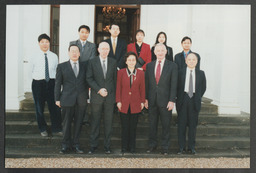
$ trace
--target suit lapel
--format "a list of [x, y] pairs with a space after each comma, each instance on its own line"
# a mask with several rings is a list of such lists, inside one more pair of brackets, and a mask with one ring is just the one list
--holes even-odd
[[183, 72], [181, 77], [182, 83], [182, 87], [184, 92], [185, 87], [186, 77], [187, 70], [186, 72], [187, 68], [183, 68], [185, 69], [181, 72]]
[[[72, 74], [73, 77], [76, 78], [72, 67], [70, 61], [67, 61], [67, 69], [71, 72], [67, 72], [71, 74]], [[80, 63], [79, 62], [79, 64], [80, 64]]]
[[169, 73], [167, 73], [169, 62], [165, 59], [164, 65], [161, 73], [160, 78], [158, 83], [160, 83], [161, 79], [163, 79], [165, 74], [166, 75]]
[[76, 43], [80, 50], [81, 53], [82, 51], [82, 45], [80, 41], [81, 40], [77, 40], [77, 42]]
[[196, 80], [195, 87], [195, 93], [197, 93], [197, 91], [199, 84], [200, 75], [199, 74], [199, 70], [197, 69], [195, 69], [195, 82]]
[[[154, 73], [155, 69], [156, 61], [154, 61], [152, 65], [151, 72], [152, 75], [154, 79], [155, 85], [156, 83], [155, 71]], [[149, 72], [149, 74], [150, 74], [150, 73]]]
[[[100, 58], [98, 55], [97, 60], [96, 67], [98, 68], [98, 72], [102, 73], [102, 76], [104, 80], [104, 75], [103, 70], [101, 64]], [[106, 68], [108, 69], [108, 67]], [[107, 70], [107, 71], [108, 71], [109, 70]], [[107, 76], [107, 75], [106, 74], [106, 76]]]

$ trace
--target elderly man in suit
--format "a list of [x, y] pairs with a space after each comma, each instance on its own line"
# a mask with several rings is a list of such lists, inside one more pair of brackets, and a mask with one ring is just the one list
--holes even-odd
[[109, 57], [116, 59], [117, 63], [117, 67], [120, 69], [127, 67], [123, 59], [125, 54], [126, 54], [127, 46], [126, 41], [118, 37], [120, 33], [120, 29], [118, 25], [116, 24], [111, 24], [109, 32], [110, 32], [112, 38], [104, 40], [105, 41], [110, 45], [110, 48]]
[[115, 94], [117, 74], [117, 67], [115, 59], [108, 56], [110, 49], [109, 43], [104, 42], [100, 42], [98, 50], [100, 55], [90, 60], [89, 63], [86, 78], [88, 83], [91, 88], [91, 106], [92, 110], [91, 131], [90, 137], [91, 147], [88, 154], [94, 153], [98, 146], [98, 139], [100, 135], [100, 125], [102, 114], [103, 112], [104, 120], [104, 132], [105, 136], [104, 141], [104, 147], [106, 155], [111, 153], [110, 145], [111, 145], [112, 124], [113, 118], [113, 113], [115, 101]]
[[[96, 48], [95, 44], [87, 40], [89, 36], [90, 32], [90, 30], [89, 26], [85, 25], [81, 25], [78, 30], [79, 38], [78, 40], [72, 41], [71, 40], [70, 45], [72, 45], [74, 44], [78, 46], [80, 50], [80, 56], [79, 60], [80, 62], [84, 62], [89, 60], [95, 57], [96, 55]], [[89, 126], [90, 124], [89, 119], [89, 114], [87, 113], [85, 113], [84, 120], [83, 120], [85, 125]]]
[[[84, 114], [86, 110], [88, 95], [88, 86], [86, 80], [86, 68], [87, 70], [86, 62], [79, 62], [80, 51], [78, 45], [70, 45], [68, 49], [69, 53], [70, 60], [62, 63], [58, 65], [57, 70], [55, 88], [55, 100], [57, 106], [61, 107], [62, 111], [63, 121], [63, 134], [62, 147], [59, 153], [66, 153], [70, 148], [72, 146], [75, 152], [80, 154], [84, 152], [80, 148], [79, 138], [81, 130]], [[71, 135], [71, 127], [72, 121], [74, 121], [73, 130], [73, 141]]]
[[181, 44], [183, 48], [183, 51], [175, 55], [175, 61], [174, 61], [178, 66], [178, 70], [182, 69], [183, 68], [187, 67], [187, 63], [186, 65], [185, 60], [188, 55], [188, 54], [193, 53], [197, 56], [198, 60], [198, 62], [196, 66], [197, 69], [200, 69], [200, 55], [196, 53], [191, 51], [192, 41], [190, 37], [185, 36], [181, 41]]
[[186, 147], [186, 129], [188, 125], [188, 152], [192, 154], [196, 154], [195, 147], [196, 128], [198, 121], [198, 116], [201, 106], [201, 99], [206, 90], [206, 79], [205, 75], [203, 71], [196, 68], [197, 62], [198, 62], [197, 55], [193, 53], [191, 53], [187, 56], [186, 61], [187, 67], [182, 69], [179, 71], [178, 84], [177, 98], [176, 107], [178, 115], [178, 137], [179, 149], [178, 154], [182, 154], [185, 153]]
[[157, 58], [157, 60], [147, 64], [146, 69], [145, 77], [146, 97], [145, 107], [149, 109], [149, 147], [147, 151], [149, 153], [154, 151], [157, 147], [157, 131], [158, 121], [159, 116], [162, 124], [162, 132], [161, 153], [167, 156], [168, 152], [168, 148], [170, 144], [170, 126], [172, 114], [172, 110], [174, 106], [174, 103], [176, 99], [176, 95], [178, 72], [176, 64], [166, 59], [165, 56], [167, 52], [165, 44], [160, 43], [156, 44], [154, 52]]

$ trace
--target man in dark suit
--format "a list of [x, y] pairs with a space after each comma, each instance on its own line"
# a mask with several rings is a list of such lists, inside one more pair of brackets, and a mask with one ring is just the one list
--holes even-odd
[[118, 25], [116, 24], [111, 24], [110, 29], [109, 31], [111, 35], [110, 39], [103, 40], [106, 41], [110, 46], [110, 51], [108, 56], [113, 58], [116, 59], [117, 65], [118, 68], [121, 69], [126, 67], [126, 65], [123, 59], [123, 58], [127, 51], [127, 46], [126, 41], [120, 38], [118, 38], [118, 36], [120, 33], [120, 29]]
[[[85, 25], [81, 25], [78, 30], [79, 38], [78, 40], [72, 41], [71, 40], [70, 45], [74, 44], [78, 46], [81, 51], [79, 60], [80, 62], [84, 62], [89, 60], [95, 57], [96, 55], [96, 48], [95, 44], [90, 42], [87, 40], [89, 36], [90, 32], [90, 30], [89, 26]], [[87, 113], [85, 113], [84, 120], [83, 120], [85, 124], [89, 126], [90, 125], [89, 120], [89, 114]]]
[[162, 149], [161, 153], [167, 156], [168, 152], [168, 148], [170, 144], [170, 124], [172, 115], [172, 111], [176, 97], [177, 82], [178, 74], [177, 65], [169, 60], [166, 60], [165, 56], [167, 51], [165, 45], [159, 42], [155, 47], [155, 51], [154, 52], [157, 58], [157, 60], [147, 64], [145, 76], [146, 98], [145, 107], [149, 109], [149, 127], [150, 125], [149, 134], [149, 147], [147, 151], [148, 153], [152, 152], [156, 149], [157, 145], [157, 131], [158, 121], [159, 116], [162, 124], [162, 137], [161, 149]]
[[100, 134], [100, 126], [102, 112], [104, 115], [104, 132], [105, 136], [104, 141], [104, 147], [106, 155], [111, 153], [110, 149], [112, 129], [113, 113], [115, 101], [115, 92], [116, 86], [117, 70], [116, 61], [112, 58], [108, 57], [109, 52], [110, 48], [109, 44], [105, 42], [101, 42], [98, 49], [99, 53], [99, 56], [92, 59], [89, 62], [86, 78], [88, 83], [91, 88], [91, 105], [92, 111], [91, 128], [91, 132], [90, 137], [91, 147], [89, 151], [89, 155], [90, 154], [94, 153], [98, 146], [98, 141]]
[[[65, 62], [58, 65], [57, 70], [55, 88], [55, 97], [56, 105], [61, 107], [62, 111], [63, 121], [63, 134], [62, 147], [59, 153], [66, 153], [72, 145], [76, 153], [82, 153], [84, 152], [80, 149], [79, 138], [81, 130], [84, 114], [86, 110], [88, 95], [88, 86], [86, 82], [86, 68], [87, 70], [86, 62], [79, 62], [78, 60], [80, 55], [80, 51], [78, 45], [70, 45], [68, 51], [69, 49], [69, 54], [70, 60]], [[73, 132], [73, 141], [71, 138], [71, 124], [74, 119]]]
[[197, 61], [197, 57], [195, 53], [191, 53], [187, 56], [186, 61], [187, 67], [182, 69], [179, 71], [178, 84], [177, 98], [176, 107], [178, 115], [178, 137], [179, 149], [178, 154], [183, 154], [186, 150], [186, 127], [188, 126], [189, 130], [188, 131], [188, 152], [196, 155], [195, 146], [196, 128], [198, 121], [198, 116], [201, 106], [201, 99], [206, 89], [206, 80], [205, 75], [203, 71], [196, 68]]
[[185, 58], [189, 55], [187, 54], [193, 53], [197, 56], [198, 60], [198, 62], [196, 66], [197, 69], [200, 69], [200, 59], [201, 59], [199, 54], [196, 53], [191, 51], [192, 42], [191, 38], [190, 38], [186, 36], [182, 39], [181, 44], [183, 48], [183, 51], [175, 55], [175, 59], [174, 61], [178, 66], [178, 70], [182, 69], [183, 68], [187, 67], [187, 64], [185, 62]]

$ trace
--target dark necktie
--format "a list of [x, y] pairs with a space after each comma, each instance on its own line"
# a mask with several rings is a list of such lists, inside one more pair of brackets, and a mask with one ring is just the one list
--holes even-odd
[[82, 52], [84, 52], [85, 46], [85, 42], [83, 42], [82, 45]]
[[77, 64], [76, 62], [72, 63], [74, 64], [73, 70], [76, 77], [77, 77], [78, 73]]
[[159, 61], [156, 71], [156, 81], [157, 85], [160, 79], [161, 71], [161, 61]]
[[188, 94], [191, 99], [193, 96], [193, 82], [192, 73], [192, 69], [190, 73], [189, 84], [189, 89]]
[[104, 79], [106, 79], [106, 72], [107, 70], [106, 69], [105, 60], [103, 60], [103, 69]]
[[45, 57], [45, 78], [46, 82], [50, 82], [48, 81], [50, 80], [49, 73], [48, 60], [47, 55], [48, 54], [44, 53]]

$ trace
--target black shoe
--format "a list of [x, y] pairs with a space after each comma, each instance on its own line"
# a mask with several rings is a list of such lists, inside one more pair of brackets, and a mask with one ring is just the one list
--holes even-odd
[[149, 153], [150, 153], [156, 150], [156, 147], [151, 147], [149, 148], [148, 148], [146, 152]]
[[178, 155], [183, 154], [187, 153], [186, 152], [185, 149], [180, 149], [177, 153]]
[[60, 151], [58, 152], [61, 154], [65, 154], [70, 150], [68, 148], [62, 147]]
[[83, 125], [90, 126], [90, 122], [89, 121], [85, 121], [84, 120]]
[[82, 150], [78, 147], [74, 147], [73, 150], [78, 154], [83, 154], [85, 152]]
[[91, 147], [88, 153], [89, 154], [93, 154], [97, 149], [97, 147]]
[[161, 154], [166, 155], [168, 155], [168, 150], [164, 149], [161, 151]]
[[111, 154], [112, 153], [110, 149], [111, 148], [106, 148], [105, 150], [105, 154]]
[[188, 153], [191, 154], [195, 155], [196, 153], [195, 149], [188, 149]]

